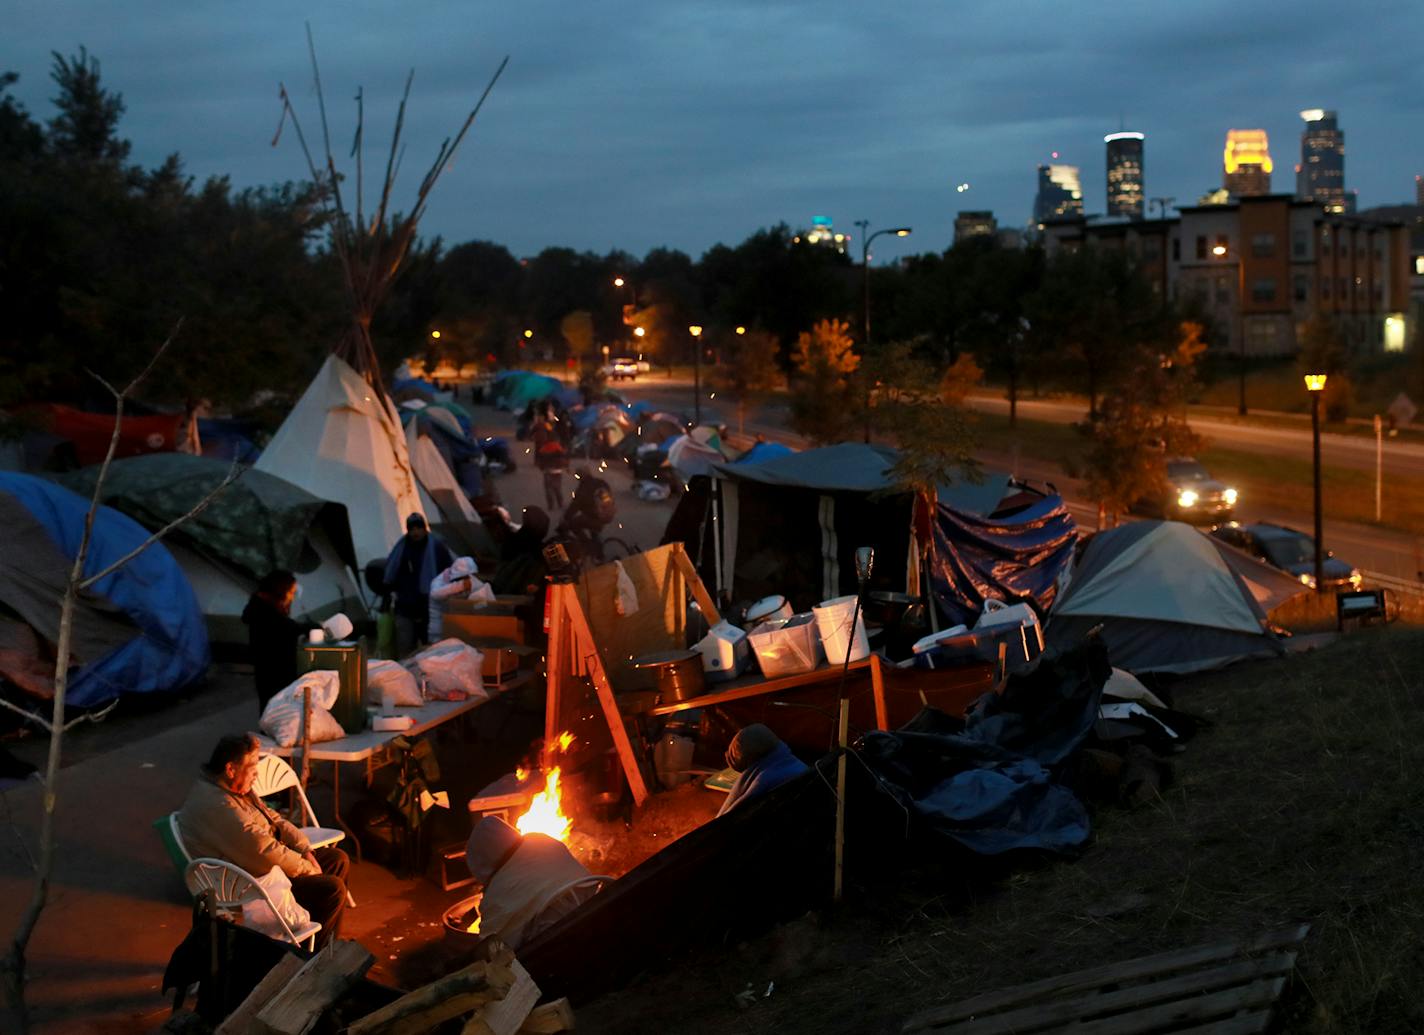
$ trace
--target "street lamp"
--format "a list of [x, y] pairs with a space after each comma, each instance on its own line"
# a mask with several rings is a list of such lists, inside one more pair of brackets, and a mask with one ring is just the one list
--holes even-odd
[[[868, 260], [872, 241], [881, 235], [890, 234], [899, 237], [909, 236], [912, 232], [912, 228], [906, 227], [882, 229], [869, 234], [869, 220], [858, 220], [853, 224], [861, 229], [863, 239], [862, 244], [863, 288], [863, 337], [862, 350], [864, 355], [868, 357], [870, 338], [870, 284]], [[870, 443], [870, 394], [871, 388], [868, 375], [865, 375], [865, 416], [864, 439], [865, 443]]]
[[1314, 525], [1314, 567], [1315, 589], [1322, 593], [1324, 588], [1323, 565], [1321, 462], [1320, 429], [1320, 413], [1321, 397], [1327, 381], [1327, 374], [1304, 374], [1305, 384], [1312, 401]]
[[700, 366], [701, 346], [700, 341], [703, 330], [701, 325], [692, 325], [688, 329], [694, 340], [694, 425], [700, 424]]

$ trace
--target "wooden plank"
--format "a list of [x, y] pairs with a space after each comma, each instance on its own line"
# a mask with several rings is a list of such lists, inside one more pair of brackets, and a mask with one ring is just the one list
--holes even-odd
[[1285, 952], [1255, 959], [1239, 960], [1206, 970], [1195, 970], [1123, 989], [1041, 1002], [956, 1025], [953, 1030], [956, 1035], [1018, 1035], [1053, 1030], [1067, 1023], [1159, 1005], [1205, 993], [1211, 993], [1246, 984], [1264, 977], [1288, 974], [1294, 965], [1295, 953]]
[[1302, 941], [1310, 929], [1308, 923], [1245, 940], [1237, 940], [1167, 952], [1051, 977], [1035, 982], [986, 993], [955, 1003], [925, 1009], [913, 1015], [901, 1028], [904, 1035], [931, 1030], [952, 1022], [1026, 1004], [1052, 996], [1089, 991], [1104, 985], [1139, 980], [1292, 945]]
[[[642, 806], [650, 795], [614, 694], [597, 651], [592, 649], [587, 658], [590, 676], [636, 805]], [[566, 611], [575, 639], [592, 646], [595, 642], [581, 606], [575, 596], [568, 594]]]
[[1226, 1020], [1211, 1021], [1204, 1025], [1179, 1030], [1173, 1035], [1260, 1035], [1268, 1030], [1274, 1009], [1269, 1008], [1256, 1012], [1240, 1014]]
[[513, 987], [515, 980], [511, 965], [514, 956], [506, 950], [499, 950], [489, 962], [480, 961], [412, 991], [399, 999], [351, 1024], [346, 1030], [346, 1035], [418, 1035], [449, 1019], [462, 1016], [502, 997]]
[[720, 612], [687, 554], [684, 545], [679, 542], [673, 544], [672, 560], [674, 564], [682, 574], [687, 583], [688, 589], [701, 610], [708, 623], [709, 627], [718, 624], [721, 620]]
[[555, 1035], [575, 1029], [575, 1017], [574, 1012], [567, 998], [561, 998], [537, 1007], [530, 1014], [519, 1031], [518, 1035]]
[[[715, 693], [701, 695], [679, 703], [660, 706], [651, 710], [649, 714], [664, 715], [695, 708], [704, 708], [808, 685], [833, 682], [841, 677], [842, 666], [822, 666], [811, 671], [768, 679], [758, 679], [748, 683], [739, 682], [734, 687]], [[870, 667], [873, 655], [850, 663], [849, 670], [853, 672]]]
[[881, 660], [878, 654], [871, 653], [870, 658], [871, 683], [874, 699], [877, 728], [881, 730], [889, 730], [889, 725], [888, 707], [885, 692], [885, 683]]
[[294, 953], [289, 953], [281, 958], [257, 985], [244, 1001], [218, 1027], [213, 1035], [246, 1035], [254, 1029], [258, 1012], [299, 973], [305, 962], [303, 957]]
[[1287, 979], [1278, 977], [1204, 996], [1189, 998], [1101, 1021], [1073, 1026], [1074, 1035], [1140, 1035], [1157, 1031], [1165, 1025], [1179, 1026], [1184, 1022], [1220, 1019], [1224, 1020], [1241, 1011], [1255, 1011], [1272, 1006], [1283, 991]]
[[277, 1035], [306, 1035], [316, 1024], [324, 1012], [364, 975], [374, 962], [374, 956], [356, 941], [343, 940], [332, 942], [304, 964], [298, 973], [259, 1010], [255, 1029]]
[[516, 959], [510, 964], [515, 980], [513, 986], [502, 998], [485, 1006], [466, 1022], [461, 1035], [517, 1035], [523, 1026], [541, 995], [539, 988], [527, 971]]
[[549, 764], [549, 745], [553, 744], [559, 732], [558, 724], [561, 716], [562, 692], [566, 628], [564, 617], [567, 595], [571, 593], [571, 587], [557, 583], [551, 583], [548, 587], [550, 615], [550, 624], [546, 656], [547, 677], [546, 682], [546, 707], [544, 741], [545, 746], [542, 767], [547, 771]]

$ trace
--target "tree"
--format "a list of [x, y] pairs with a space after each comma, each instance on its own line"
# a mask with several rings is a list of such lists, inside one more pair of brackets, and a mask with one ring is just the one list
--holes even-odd
[[774, 336], [760, 328], [752, 328], [741, 334], [728, 334], [724, 331], [719, 335], [722, 360], [713, 370], [711, 380], [717, 391], [731, 399], [736, 404], [739, 435], [744, 433], [746, 403], [755, 397], [776, 387], [781, 382], [781, 372], [777, 360], [778, 343]]
[[793, 357], [796, 373], [790, 392], [790, 415], [793, 429], [818, 444], [827, 444], [847, 439], [855, 427], [859, 408], [853, 375], [859, 363], [846, 321], [831, 319], [817, 322], [811, 331], [801, 333]]
[[1353, 386], [1351, 382], [1348, 346], [1336, 323], [1327, 316], [1316, 313], [1301, 326], [1299, 364], [1301, 373], [1327, 373], [1328, 377], [1321, 401], [1323, 412], [1328, 420], [1341, 421], [1348, 419], [1353, 393]]
[[0, 704], [48, 732], [49, 746], [43, 781], [44, 790], [38, 860], [34, 860], [35, 881], [32, 894], [12, 936], [10, 945], [0, 965], [7, 1003], [23, 1032], [28, 1025], [24, 991], [28, 946], [46, 905], [55, 862], [55, 818], [59, 802], [56, 787], [61, 764], [64, 733], [81, 721], [102, 719], [114, 707], [66, 721], [65, 705], [70, 665], [74, 612], [79, 598], [175, 529], [200, 513], [238, 477], [239, 469], [235, 464], [226, 477], [189, 511], [145, 539], [139, 546], [99, 571], [85, 575], [85, 565], [105, 481], [119, 441], [125, 404], [172, 342], [171, 335], [146, 366], [122, 391], [106, 385], [115, 400], [115, 420], [111, 439], [94, 486], [82, 534], [59, 601], [59, 620], [55, 657], [54, 694], [49, 718], [0, 698]]
[[567, 345], [569, 358], [580, 364], [592, 354], [594, 339], [592, 315], [586, 310], [576, 310], [565, 315], [560, 322], [560, 331]]
[[130, 143], [117, 137], [117, 128], [125, 108], [121, 95], [106, 90], [101, 84], [99, 62], [82, 47], [77, 55], [68, 58], [52, 51], [53, 64], [51, 76], [60, 90], [53, 101], [59, 112], [49, 123], [49, 143], [59, 156], [86, 163], [119, 165], [128, 158]]
[[1088, 420], [1074, 426], [1088, 444], [1082, 467], [1088, 494], [1098, 504], [1100, 528], [1106, 517], [1112, 524], [1140, 500], [1156, 498], [1168, 490], [1166, 466], [1169, 457], [1195, 453], [1202, 441], [1189, 427], [1185, 406], [1194, 385], [1197, 363], [1205, 348], [1198, 323], [1179, 324], [1177, 345], [1170, 352], [1159, 354], [1140, 351], [1120, 382], [1104, 395], [1101, 406]]
[[890, 469], [890, 477], [898, 487], [914, 492], [928, 502], [936, 498], [938, 487], [961, 479], [980, 480], [980, 464], [972, 454], [977, 441], [973, 428], [973, 415], [964, 405], [969, 392], [981, 382], [983, 374], [971, 355], [963, 354], [936, 379], [934, 365], [902, 352], [897, 360], [881, 368], [885, 376], [899, 380], [886, 386], [878, 401], [877, 421], [894, 443], [900, 453]]
[[1057, 356], [1066, 380], [1076, 381], [1088, 397], [1090, 418], [1096, 414], [1100, 394], [1136, 365], [1144, 348], [1155, 352], [1169, 333], [1170, 321], [1133, 262], [1121, 253], [1093, 247], [1059, 251], [1047, 262], [1041, 284], [1028, 301], [1026, 314], [1048, 356]]

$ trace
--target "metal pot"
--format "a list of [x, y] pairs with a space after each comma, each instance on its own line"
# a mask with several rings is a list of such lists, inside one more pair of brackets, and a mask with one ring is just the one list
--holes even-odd
[[663, 704], [680, 703], [701, 695], [706, 691], [701, 656], [697, 651], [681, 650], [644, 655], [633, 660], [634, 668], [652, 670], [655, 675], [658, 693]]

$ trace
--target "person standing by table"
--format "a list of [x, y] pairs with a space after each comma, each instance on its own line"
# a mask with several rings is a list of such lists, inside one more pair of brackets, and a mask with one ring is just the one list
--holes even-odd
[[255, 687], [259, 701], [259, 716], [271, 697], [298, 678], [297, 650], [299, 641], [311, 626], [290, 617], [290, 610], [298, 594], [298, 583], [294, 573], [284, 570], [275, 570], [262, 577], [243, 611], [242, 620], [248, 628], [249, 659], [253, 667]]
[[387, 559], [383, 580], [393, 596], [397, 657], [405, 657], [418, 645], [426, 642], [429, 620], [429, 589], [437, 574], [450, 566], [455, 558], [447, 546], [430, 534], [424, 517], [417, 512], [406, 519], [407, 533], [396, 543]]

